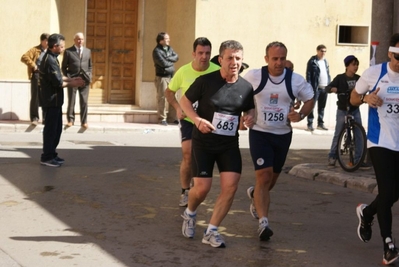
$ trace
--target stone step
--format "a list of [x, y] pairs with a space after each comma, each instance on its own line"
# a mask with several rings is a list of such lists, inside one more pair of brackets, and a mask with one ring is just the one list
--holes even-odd
[[[115, 122], [138, 123], [157, 123], [157, 110], [144, 110], [137, 106], [133, 105], [121, 105], [103, 104], [100, 105], [90, 105], [88, 108], [88, 123], [93, 122]], [[80, 119], [79, 108], [75, 108], [75, 124], [79, 123]], [[65, 110], [63, 119], [66, 117]]]

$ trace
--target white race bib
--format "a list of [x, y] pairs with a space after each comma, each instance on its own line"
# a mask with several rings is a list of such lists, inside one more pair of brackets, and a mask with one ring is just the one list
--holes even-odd
[[231, 115], [219, 113], [220, 112], [215, 112], [213, 117], [212, 124], [216, 129], [212, 132], [215, 134], [230, 136], [235, 136], [239, 122], [239, 116], [235, 115]]
[[278, 106], [264, 105], [266, 106], [262, 106], [262, 110], [263, 122], [265, 125], [272, 126], [277, 126], [286, 125], [287, 121], [288, 110], [285, 108]]
[[383, 104], [381, 107], [381, 111], [383, 115], [383, 116], [387, 117], [391, 119], [399, 119], [399, 97], [386, 97], [384, 100]]

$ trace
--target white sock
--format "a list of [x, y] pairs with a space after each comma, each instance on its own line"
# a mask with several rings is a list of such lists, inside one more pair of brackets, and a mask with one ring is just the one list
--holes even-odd
[[196, 215], [196, 211], [193, 211], [189, 210], [188, 206], [185, 211], [186, 213], [187, 214], [192, 217]]
[[214, 225], [210, 224], [209, 223], [206, 233], [209, 233], [210, 230], [217, 230], [218, 227]]
[[267, 226], [268, 224], [268, 218], [266, 217], [262, 217], [260, 218], [259, 219], [259, 224], [262, 224], [260, 223], [265, 222]]

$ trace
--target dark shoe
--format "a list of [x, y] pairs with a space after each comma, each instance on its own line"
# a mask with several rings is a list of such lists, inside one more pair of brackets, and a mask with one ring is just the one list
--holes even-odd
[[386, 247], [384, 250], [383, 259], [382, 263], [385, 265], [389, 265], [395, 262], [399, 257], [398, 250], [395, 245], [392, 241], [392, 239], [388, 237], [388, 238], [385, 239]]
[[161, 121], [160, 124], [164, 126], [168, 126], [168, 123], [165, 121]]
[[64, 159], [60, 158], [57, 156], [53, 159], [56, 161], [60, 164], [62, 165], [65, 161]]
[[54, 159], [46, 161], [41, 161], [41, 165], [52, 167], [59, 167], [62, 165], [59, 162]]
[[318, 125], [317, 128], [319, 130], [328, 130], [328, 128], [327, 128], [323, 125]]
[[371, 169], [372, 166], [369, 164], [364, 162], [362, 163], [361, 164], [359, 168], [365, 170]]
[[259, 227], [258, 231], [259, 237], [261, 241], [267, 241], [271, 239], [269, 238], [273, 235], [273, 231], [270, 228], [268, 224], [264, 221], [260, 222], [262, 223], [259, 223]]
[[328, 166], [335, 166], [336, 164], [336, 159], [332, 158], [329, 158], [328, 161]]
[[307, 129], [304, 130], [307, 131], [313, 132], [314, 130], [313, 126], [309, 125], [308, 127], [307, 125]]
[[366, 220], [364, 216], [363, 215], [363, 210], [368, 206], [365, 204], [359, 204], [356, 209], [356, 213], [359, 220], [359, 224], [357, 230], [358, 235], [361, 240], [366, 243], [371, 239], [372, 235], [372, 230], [371, 226], [373, 225], [373, 218], [372, 216], [371, 220]]

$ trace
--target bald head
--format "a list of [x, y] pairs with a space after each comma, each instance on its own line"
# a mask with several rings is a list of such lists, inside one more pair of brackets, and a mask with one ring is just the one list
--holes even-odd
[[84, 42], [84, 37], [83, 33], [79, 32], [75, 34], [74, 38], [74, 42], [75, 46], [80, 48], [81, 47], [83, 46]]

